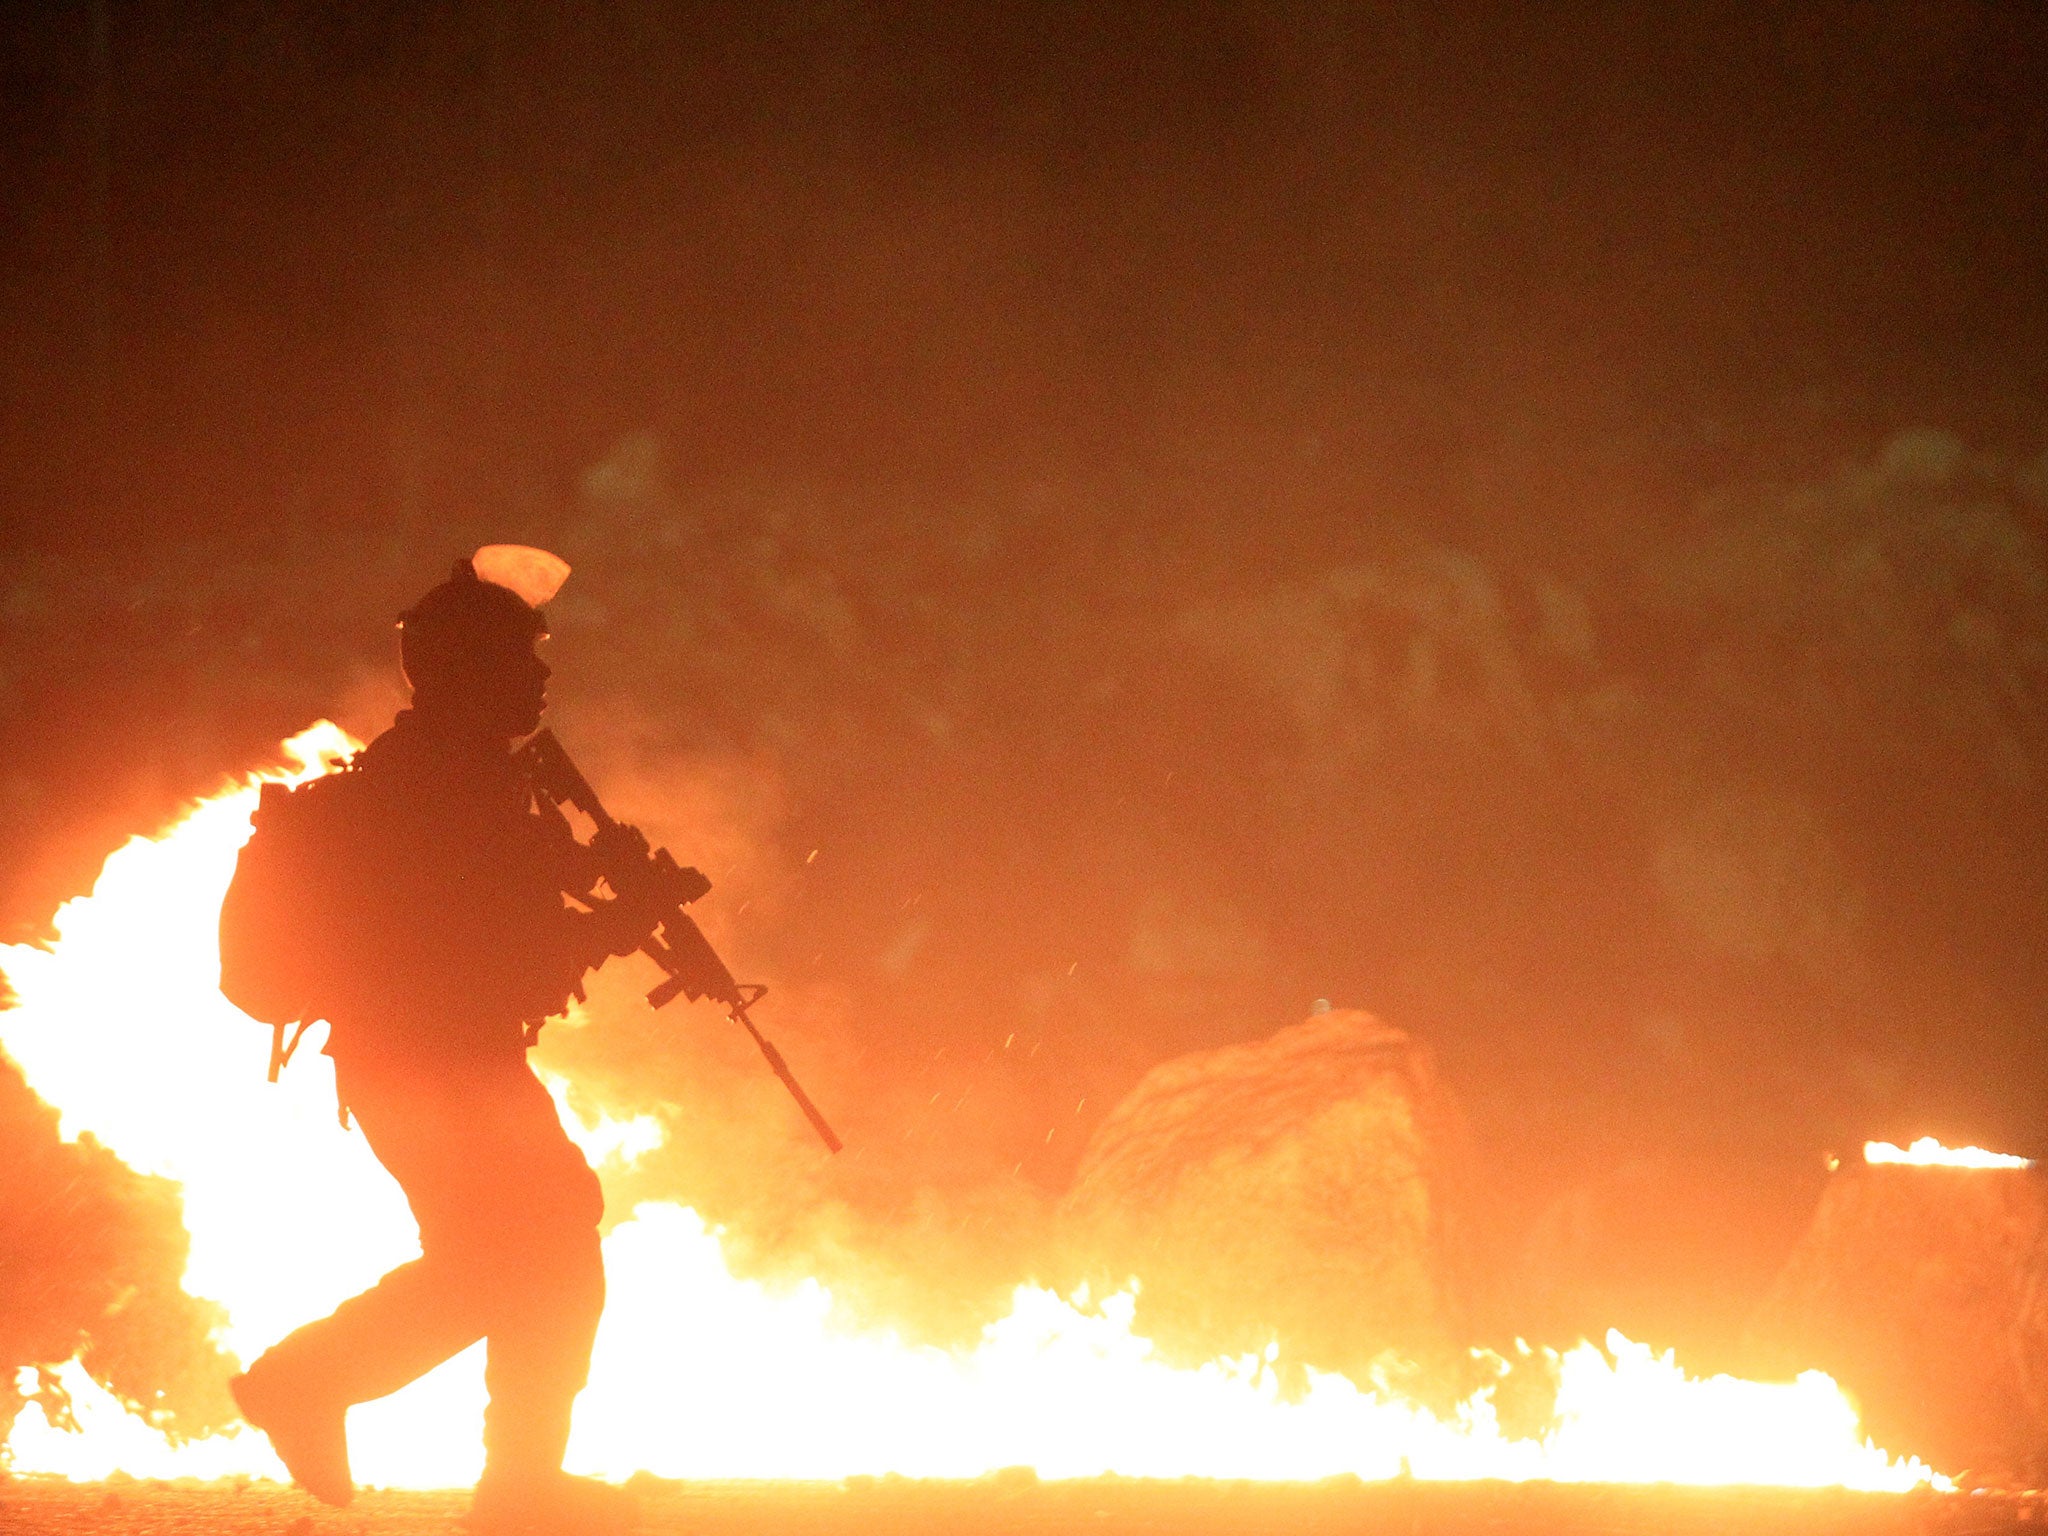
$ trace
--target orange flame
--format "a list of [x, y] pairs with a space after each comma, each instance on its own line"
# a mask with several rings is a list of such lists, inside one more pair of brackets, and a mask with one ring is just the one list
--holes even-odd
[[[1175, 1369], [1132, 1329], [1133, 1291], [1098, 1299], [1022, 1285], [972, 1348], [942, 1351], [842, 1317], [822, 1285], [775, 1289], [731, 1274], [716, 1231], [679, 1203], [642, 1203], [604, 1242], [611, 1295], [570, 1450], [570, 1469], [620, 1479], [640, 1469], [671, 1477], [969, 1476], [1023, 1464], [1050, 1478], [1107, 1474], [1306, 1480], [1335, 1475], [1772, 1484], [1894, 1490], [1950, 1483], [1916, 1460], [1892, 1458], [1862, 1437], [1854, 1409], [1829, 1377], [1812, 1371], [1787, 1384], [1689, 1377], [1671, 1357], [1619, 1336], [1543, 1357], [1559, 1381], [1552, 1423], [1533, 1438], [1506, 1434], [1487, 1386], [1444, 1416], [1379, 1385], [1310, 1370], [1305, 1394], [1282, 1395], [1271, 1352]], [[215, 918], [263, 778], [305, 779], [355, 745], [325, 721], [285, 745], [293, 764], [201, 803], [158, 839], [136, 838], [109, 858], [92, 893], [60, 909], [53, 946], [0, 946], [0, 964], [19, 1002], [0, 1016], [0, 1044], [59, 1113], [64, 1136], [92, 1133], [135, 1168], [181, 1182], [192, 1241], [186, 1288], [226, 1308], [225, 1348], [243, 1360], [417, 1251], [403, 1200], [360, 1140], [336, 1127], [325, 1058], [303, 1056], [277, 1087], [263, 1082], [261, 1033], [219, 996]], [[30, 1403], [5, 1447], [14, 1470], [76, 1477], [281, 1475], [261, 1436], [235, 1432], [177, 1445], [99, 1388], [75, 1360], [60, 1369], [80, 1428], [60, 1430]], [[481, 1353], [472, 1350], [395, 1396], [352, 1410], [349, 1429], [359, 1479], [375, 1486], [433, 1487], [468, 1483], [480, 1469]], [[567, 1126], [604, 1173], [659, 1145], [659, 1122], [572, 1112], [571, 1083], [551, 1082]], [[1509, 1361], [1480, 1354], [1503, 1376]]]
[[1867, 1164], [1880, 1164], [1948, 1167], [1978, 1169], [2025, 1169], [2033, 1166], [2033, 1160], [2013, 1155], [1995, 1153], [1976, 1147], [1948, 1148], [1932, 1136], [1923, 1136], [1904, 1149], [1887, 1142], [1865, 1142], [1864, 1157]]

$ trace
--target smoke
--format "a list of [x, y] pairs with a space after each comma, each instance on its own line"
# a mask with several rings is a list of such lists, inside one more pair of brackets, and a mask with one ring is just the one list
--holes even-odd
[[[1496, 1247], [1529, 1251], [1547, 1315], [1583, 1319], [1580, 1297], [1646, 1243], [1681, 1277], [1723, 1264], [1762, 1281], [1812, 1195], [1815, 1145], [1941, 1128], [2020, 1145], [2019, 1101], [1968, 1062], [1997, 1038], [2009, 1084], [2041, 1069], [2012, 1016], [2034, 982], [2043, 581], [2039, 465], [1921, 430], [1804, 481], [1730, 483], [1677, 526], [1636, 532], [1606, 560], [1530, 561], [1504, 549], [1374, 536], [1339, 559], [1245, 565], [1242, 536], [1149, 515], [1161, 490], [1052, 482], [996, 487], [957, 501], [686, 480], [664, 434], [628, 433], [589, 464], [554, 542], [579, 568], [553, 613], [556, 724], [614, 808], [714, 879], [699, 916], [740, 975], [772, 984], [759, 1016], [852, 1148], [828, 1161], [745, 1039], [707, 1008], [644, 1009], [651, 973], [620, 961], [600, 980], [584, 1025], [553, 1030], [544, 1053], [617, 1112], [659, 1113], [670, 1143], [614, 1191], [616, 1215], [643, 1195], [684, 1198], [727, 1227], [739, 1263], [766, 1271], [819, 1270], [850, 1305], [940, 1334], [972, 1330], [1009, 1285], [1052, 1268], [1056, 1205], [1096, 1123], [1153, 1064], [1186, 1050], [1269, 1034], [1320, 995], [1369, 1002], [1436, 1045], [1482, 1146], [1505, 1147]], [[343, 577], [353, 557], [336, 546], [252, 583], [290, 582], [307, 603], [233, 618], [260, 642], [192, 698], [299, 697], [373, 732], [398, 704], [386, 602]], [[169, 553], [155, 584], [204, 610], [228, 602], [199, 545]], [[295, 678], [301, 627], [360, 640]], [[201, 711], [178, 723], [196, 754], [236, 739]], [[1702, 1157], [1737, 1185], [1668, 1198]], [[1700, 1314], [1674, 1280], [1665, 1332]], [[85, 600], [53, 564], [47, 607]], [[1721, 1233], [1770, 1234], [1739, 1253]]]
[[[752, 1264], [834, 1266], [834, 1290], [952, 1326], [1028, 1270], [1098, 1121], [1159, 1061], [1292, 1024], [1316, 997], [1367, 1008], [1434, 1047], [1513, 1217], [1491, 1241], [1590, 1274], [1660, 1202], [1683, 1229], [1640, 1239], [1646, 1280], [1709, 1273], [1740, 1232], [1796, 1232], [1824, 1145], [1934, 1132], [2026, 1150], [2047, 1076], [2042, 702], [2040, 308], [2032, 297], [2039, 23], [1964, 6], [1924, 21], [1781, 27], [1744, 14], [1566, 20], [1238, 7], [962, 16], [791, 5], [740, 26], [628, 3], [581, 16], [456, 5], [423, 22], [295, 17], [256, 37], [228, 13], [186, 28], [126, 15], [111, 262], [91, 279], [68, 34], [21, 33], [43, 70], [8, 177], [6, 395], [0, 462], [9, 552], [0, 599], [0, 915], [31, 933], [107, 852], [323, 713], [367, 734], [397, 707], [390, 621], [464, 550], [501, 538], [551, 546], [577, 568], [553, 611], [554, 721], [605, 795], [716, 882], [702, 917], [739, 972], [773, 986], [759, 1016], [851, 1145], [827, 1163], [743, 1038], [703, 1011], [646, 1016], [628, 966], [546, 1048], [618, 1105], [659, 1111], [672, 1143], [630, 1186], [700, 1202]], [[105, 293], [103, 348], [77, 295]], [[1684, 1195], [1700, 1166], [1737, 1187]]]

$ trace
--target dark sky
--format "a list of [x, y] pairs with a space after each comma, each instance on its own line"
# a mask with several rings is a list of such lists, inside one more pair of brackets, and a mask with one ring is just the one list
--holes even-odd
[[0, 22], [0, 840], [0, 916], [29, 933], [112, 846], [324, 712], [371, 730], [390, 712], [390, 616], [486, 538], [544, 542], [579, 567], [556, 612], [559, 726], [610, 791], [751, 908], [725, 935], [786, 1000], [785, 1026], [876, 1157], [837, 1196], [871, 1213], [1062, 1187], [1092, 1121], [1157, 1059], [1290, 1023], [1318, 996], [1373, 1009], [1432, 1042], [1522, 1213], [1576, 1201], [1623, 1233], [1676, 1208], [1660, 1261], [1763, 1273], [1809, 1210], [1822, 1147], [1931, 1131], [2043, 1152], [2048, 634], [2045, 13], [2031, 4], [877, 6], [133, 5], [108, 0]]

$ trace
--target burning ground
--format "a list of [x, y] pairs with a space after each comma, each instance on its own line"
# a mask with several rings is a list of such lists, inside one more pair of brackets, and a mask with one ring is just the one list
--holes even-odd
[[[1563, 1536], [1652, 1531], [1691, 1536], [1736, 1529], [1768, 1536], [1952, 1536], [2033, 1528], [2041, 1513], [2038, 1497], [1982, 1497], [1948, 1500], [1766, 1490], [1689, 1490], [1487, 1484], [1453, 1488], [1413, 1483], [1360, 1484], [1348, 1479], [1305, 1485], [1157, 1483], [1112, 1478], [1045, 1484], [1015, 1470], [967, 1484], [855, 1479], [844, 1485], [774, 1484], [673, 1485], [646, 1478], [634, 1483], [647, 1536], [681, 1531], [727, 1536], [794, 1531], [820, 1534], [885, 1531], [923, 1536], [968, 1529], [997, 1536], [1055, 1536], [1081, 1529], [1105, 1536], [1166, 1530], [1200, 1536], [1283, 1530], [1308, 1536], [1393, 1528], [1425, 1536], [1477, 1536], [1507, 1528]], [[305, 1501], [261, 1485], [233, 1489], [128, 1483], [108, 1489], [36, 1482], [0, 1489], [0, 1511], [23, 1536], [127, 1536], [136, 1531], [170, 1530], [200, 1536], [273, 1536], [280, 1528], [374, 1536], [440, 1536], [464, 1506], [460, 1494], [375, 1493], [347, 1511], [304, 1514]]]
[[[1427, 1056], [1392, 1071], [1411, 1119], [1314, 1095], [1346, 1082], [1347, 1047], [1269, 1070], [1250, 1030], [1221, 1012], [1279, 941], [1193, 880], [1124, 912], [1129, 946], [1112, 961], [1084, 934], [1005, 933], [984, 954], [961, 947], [998, 913], [1060, 911], [975, 782], [933, 786], [929, 807], [986, 842], [923, 847], [921, 872], [943, 880], [954, 857], [1008, 894], [997, 907], [958, 882], [914, 887], [886, 914], [856, 900], [841, 866], [920, 850], [824, 836], [811, 805], [821, 789], [774, 740], [680, 742], [631, 712], [578, 711], [570, 677], [563, 720], [617, 808], [715, 873], [710, 931], [741, 969], [777, 977], [774, 1031], [857, 1150], [824, 1162], [738, 1035], [647, 1013], [630, 965], [606, 973], [584, 1017], [554, 1027], [542, 1057], [610, 1160], [614, 1266], [653, 1277], [612, 1358], [630, 1362], [588, 1465], [615, 1472], [978, 1472], [1021, 1459], [1049, 1471], [1251, 1464], [1299, 1475], [1422, 1467], [1568, 1476], [1573, 1457], [1543, 1443], [1571, 1362], [1626, 1425], [1670, 1376], [1639, 1346], [1518, 1360], [1517, 1333], [1560, 1351], [1616, 1325], [1706, 1373], [1743, 1366], [1743, 1330], [1820, 1194], [1820, 1165], [1760, 1199], [1757, 1165], [1784, 1153], [1735, 1135], [1765, 1105], [1710, 1096], [1720, 1072], [1744, 1072], [1739, 1029], [1707, 1049], [1668, 1017], [1644, 1039], [1702, 1141], [1624, 1141], [1657, 1123], [1650, 1111], [1576, 1132], [1582, 1145], [1638, 1148], [1611, 1173], [1532, 1199], [1561, 1107], [1509, 1096], [1516, 1044], [1475, 1060], [1451, 1028], [1429, 1042], [1455, 1092], [1438, 1111]], [[1664, 914], [1693, 944], [1680, 970], [1748, 967], [1855, 998], [1875, 983], [1872, 902], [1810, 804], [1781, 789], [1665, 791], [1672, 763], [1700, 765], [1706, 728], [1584, 650], [1589, 609], [1567, 591], [1516, 608], [1511, 582], [1439, 550], [1355, 566], [1272, 600], [1183, 610], [1152, 641], [1171, 657], [1204, 657], [1286, 707], [1294, 781], [1336, 797], [1376, 765], [1406, 767], [1337, 847], [1345, 870], [1370, 870], [1400, 793], [1446, 817], [1503, 796], [1464, 755], [1507, 752], [1544, 818], [1595, 792], [1656, 809], [1665, 829], [1645, 850]], [[243, 1354], [404, 1255], [403, 1212], [327, 1126], [318, 1062], [280, 1093], [260, 1083], [260, 1040], [212, 992], [211, 914], [241, 833], [243, 790], [216, 796], [168, 835], [122, 849], [93, 897], [59, 919], [56, 951], [16, 947], [5, 968], [25, 1001], [37, 972], [77, 978], [6, 1016], [5, 1040], [40, 1092], [147, 1178], [177, 1180], [197, 1244], [189, 1292], [230, 1308], [227, 1346]], [[1798, 497], [1736, 506], [1631, 579], [1735, 605], [1752, 637], [1775, 601], [1734, 551], [1762, 538], [1806, 561], [1832, 608], [1805, 594], [1781, 621], [1825, 638], [1809, 659], [1843, 695], [1908, 678], [1951, 744], [2010, 766], [2029, 748], [2027, 591], [2043, 579], [2027, 468], [1916, 432]], [[1146, 1192], [1144, 1105], [1234, 1105], [1237, 1171], [1202, 1175], [1164, 1202]], [[812, 679], [873, 686], [894, 676], [887, 653], [859, 646], [758, 680], [860, 741], [876, 716]], [[477, 1389], [453, 1373], [390, 1420], [372, 1480], [460, 1482], [463, 1455], [407, 1431], [404, 1412], [466, 1418]], [[762, 1458], [791, 1410], [868, 1394], [879, 1375], [932, 1419], [922, 1434], [865, 1440], [820, 1408], [791, 1459]], [[93, 1391], [89, 1359], [56, 1382], [124, 1440], [43, 1436], [31, 1454], [85, 1473], [167, 1454]], [[1855, 1422], [1829, 1397], [1793, 1409], [1828, 1445], [1766, 1434], [1802, 1480], [1862, 1480]], [[1943, 1089], [1872, 1070], [1867, 1128], [1943, 1123]], [[1724, 649], [1715, 688], [1765, 709], [1774, 650]], [[1678, 1475], [1659, 1449], [1610, 1439], [1581, 1463], [1603, 1476]], [[958, 987], [1004, 963], [1024, 982], [982, 1027], [961, 1015]], [[1236, 1296], [1174, 1290], [1204, 1247], [1243, 1256]], [[1359, 1265], [1327, 1237], [1348, 1208], [1384, 1220], [1415, 1201]], [[1329, 1276], [1328, 1294], [1290, 1316], [1257, 1292], [1291, 1268]], [[153, 1376], [99, 1374], [116, 1392], [177, 1415], [176, 1359]], [[105, 1331], [89, 1289], [32, 1359], [54, 1371], [77, 1332]], [[759, 1419], [707, 1407], [684, 1383], [750, 1381]], [[1115, 695], [1118, 729], [1161, 728], [1176, 697], [1160, 675], [1147, 709]], [[1260, 792], [1258, 815], [1311, 817], [1273, 845], [1299, 862], [1316, 807]], [[168, 1221], [121, 1262], [162, 1275], [180, 1264]], [[1277, 1208], [1258, 1159], [1351, 1172], [1293, 1184]], [[344, 1211], [361, 1239], [334, 1250], [291, 1224]], [[1091, 852], [1155, 889], [1161, 871], [1110, 837]], [[1990, 651], [1955, 650], [1986, 603], [2009, 615]], [[266, 1245], [204, 1252], [255, 1210], [271, 1224]], [[186, 1325], [153, 1335], [168, 1357], [206, 1360], [205, 1333]], [[248, 1448], [204, 1439], [183, 1465], [249, 1466]], [[633, 594], [639, 576], [600, 557], [576, 580]], [[349, 708], [364, 732], [389, 715], [391, 695], [366, 686]], [[1359, 1334], [1302, 1348], [1309, 1312]], [[1378, 1148], [1354, 1168], [1313, 1140], [1325, 1109], [1331, 1146]], [[1996, 776], [1929, 791], [2001, 801]], [[1005, 813], [1045, 794], [998, 773]], [[1131, 1305], [1116, 1289], [1156, 1262], [1160, 1282]], [[1171, 1455], [1118, 1435], [1170, 1423]], [[252, 1125], [267, 1157], [218, 1136], [220, 1125]], [[1043, 1412], [980, 1417], [976, 1392]], [[1793, 1101], [1839, 1079], [1816, 1056]], [[1404, 638], [1402, 672], [1381, 670], [1377, 642]], [[1369, 1363], [1386, 1343], [1397, 1351], [1381, 1397]], [[1455, 887], [1454, 839], [1439, 870], [1409, 880]], [[1770, 1422], [1734, 1398], [1719, 1423]], [[1405, 1338], [1372, 1338], [1383, 1316], [1404, 1318]], [[1301, 861], [1302, 890], [1341, 912]], [[1264, 1338], [1291, 1335], [1285, 1358], [1260, 1358]], [[1200, 1052], [1230, 1039], [1234, 1066]], [[831, 965], [821, 940], [862, 958]], [[707, 1363], [705, 1338], [738, 1351]]]
[[[1301, 1479], [1332, 1475], [1829, 1485], [1903, 1489], [1945, 1479], [1868, 1444], [1836, 1383], [1814, 1372], [1776, 1386], [1719, 1376], [1702, 1382], [1618, 1334], [1564, 1351], [1467, 1352], [1451, 1232], [1462, 1219], [1463, 1126], [1421, 1048], [1365, 1014], [1329, 1011], [1262, 1044], [1209, 1052], [1160, 1066], [1105, 1120], [1064, 1213], [1064, 1251], [1040, 1250], [1039, 1265], [1084, 1265], [1123, 1289], [1061, 1292], [1026, 1282], [965, 1348], [915, 1343], [868, 1296], [740, 1279], [701, 1214], [676, 1200], [630, 1194], [668, 1125], [690, 1122], [702, 1096], [629, 1117], [543, 1051], [543, 1071], [561, 1077], [564, 1120], [610, 1178], [609, 1301], [570, 1453], [572, 1466], [606, 1475], [827, 1477], [880, 1472], [959, 1476], [1016, 1464], [1055, 1478], [1113, 1473]], [[254, 807], [254, 782], [202, 803], [159, 838], [136, 838], [111, 857], [92, 893], [57, 914], [53, 945], [4, 952], [17, 1004], [0, 1016], [0, 1041], [39, 1091], [61, 1107], [69, 1138], [96, 1137], [136, 1170], [177, 1181], [193, 1246], [183, 1285], [216, 1306], [217, 1343], [245, 1360], [300, 1313], [338, 1300], [410, 1252], [403, 1206], [356, 1139], [323, 1114], [325, 1064], [303, 1064], [279, 1087], [235, 1067], [251, 1032], [215, 989], [214, 915]], [[180, 1447], [117, 1400], [122, 1374], [88, 1352], [46, 1377], [41, 1400], [20, 1411], [9, 1453], [19, 1468], [69, 1474], [213, 1475], [274, 1470], [266, 1450], [245, 1436], [213, 1435]], [[358, 1476], [375, 1486], [444, 1487], [475, 1476], [479, 1366], [474, 1351], [403, 1393], [356, 1411], [350, 1424]], [[325, 723], [287, 744], [291, 779], [325, 771], [352, 743]], [[635, 1014], [602, 994], [554, 1027], [570, 1040]], [[782, 1159], [800, 1157], [786, 1105], [755, 1104], [763, 1141], [784, 1125]]]

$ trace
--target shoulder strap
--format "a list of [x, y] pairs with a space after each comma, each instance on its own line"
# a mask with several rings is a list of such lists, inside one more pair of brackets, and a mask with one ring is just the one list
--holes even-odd
[[310, 1024], [310, 1020], [302, 1018], [291, 1026], [292, 1031], [288, 1043], [286, 1039], [287, 1024], [281, 1022], [272, 1024], [273, 1035], [267, 1079], [271, 1083], [276, 1083], [283, 1067], [288, 1064]]

